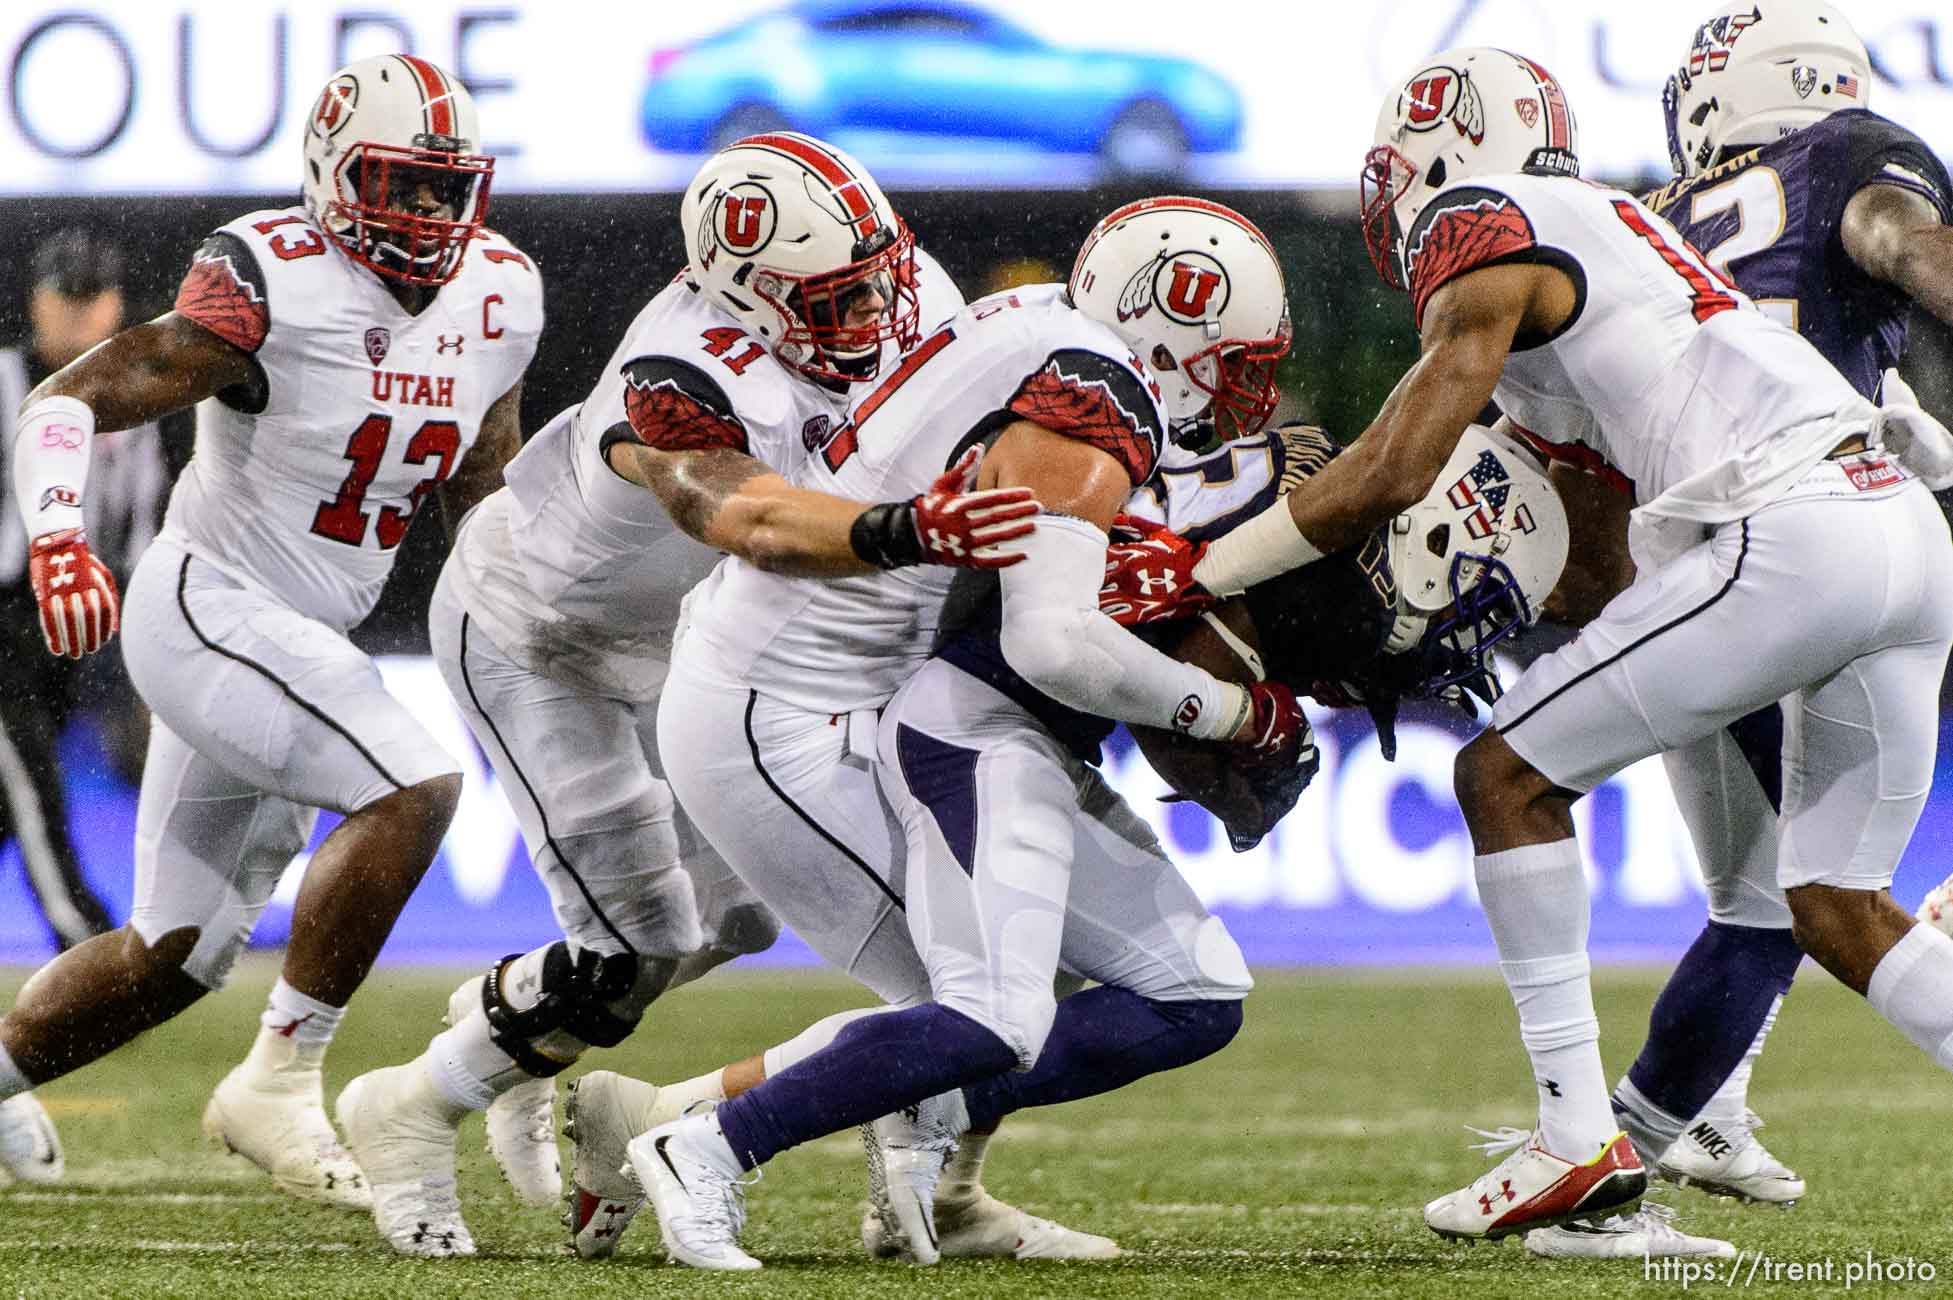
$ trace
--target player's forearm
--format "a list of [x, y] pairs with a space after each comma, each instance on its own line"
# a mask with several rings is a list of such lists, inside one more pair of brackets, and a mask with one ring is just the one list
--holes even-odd
[[793, 576], [840, 577], [872, 573], [877, 567], [857, 555], [851, 543], [851, 530], [865, 508], [860, 503], [794, 486], [754, 457], [730, 449], [666, 452], [630, 443], [617, 443], [608, 452], [609, 462], [619, 474], [653, 492], [675, 523], [695, 540], [743, 558], [765, 570]]
[[1191, 664], [1183, 664], [1148, 645], [1098, 611], [1096, 596], [1104, 561], [1105, 534], [1083, 520], [1046, 515], [1036, 533], [1019, 544], [1029, 558], [1000, 576], [1003, 606], [1001, 648], [1006, 661], [1027, 683], [1069, 708], [1109, 720], [1182, 732], [1200, 739], [1233, 739], [1250, 710], [1246, 692]]
[[874, 573], [880, 569], [857, 554], [852, 541], [854, 525], [864, 512], [862, 503], [790, 485], [776, 474], [747, 481], [719, 510], [703, 539], [714, 546], [742, 556], [763, 570], [799, 577], [834, 578]]
[[1896, 257], [1893, 280], [1916, 302], [1942, 321], [1953, 324], [1953, 227], [1941, 225], [1918, 233], [1906, 242]]
[[[203, 331], [170, 315], [123, 330], [46, 379], [27, 397], [23, 411], [43, 397], [69, 396], [88, 406], [94, 415], [96, 432], [111, 432], [139, 426], [200, 401], [235, 380], [227, 369], [197, 363], [200, 358], [183, 354], [182, 331]], [[210, 343], [229, 347], [209, 335]]]
[[1504, 358], [1501, 350], [1494, 360], [1477, 344], [1433, 347], [1399, 383], [1368, 430], [1312, 478], [1254, 518], [1213, 542], [1194, 572], [1197, 581], [1215, 594], [1230, 595], [1359, 543], [1382, 524], [1420, 500], [1429, 489], [1462, 432], [1489, 400]]

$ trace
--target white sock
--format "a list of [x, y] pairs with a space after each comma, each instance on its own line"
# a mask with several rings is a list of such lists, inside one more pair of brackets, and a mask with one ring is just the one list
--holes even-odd
[[323, 1046], [331, 1041], [345, 1013], [345, 1008], [331, 1006], [297, 990], [281, 976], [274, 985], [261, 1018], [261, 1026], [279, 1036], [300, 1044]]
[[766, 1050], [762, 1057], [765, 1076], [771, 1078], [828, 1046], [845, 1026], [862, 1017], [892, 1009], [886, 1006], [855, 1009], [834, 1014], [812, 1024], [791, 1039]]
[[3, 1043], [0, 1043], [0, 1100], [30, 1091], [33, 1085], [20, 1070]]
[[1697, 1116], [1721, 1127], [1740, 1124], [1748, 1110], [1747, 1092], [1754, 1065], [1764, 1048], [1765, 1041], [1775, 1025], [1784, 996], [1778, 995], [1744, 1056], [1730, 1076]]
[[478, 1011], [433, 1037], [420, 1060], [432, 1086], [452, 1104], [474, 1110], [485, 1110], [497, 1096], [537, 1076], [524, 1071], [490, 1037], [490, 1029], [486, 1014]]
[[1944, 1068], [1953, 1069], [1953, 940], [1930, 925], [1916, 924], [1877, 964], [1868, 983], [1867, 996], [1870, 1005]]
[[659, 1086], [656, 1104], [651, 1112], [650, 1126], [681, 1118], [695, 1106], [703, 1102], [714, 1106], [726, 1100], [722, 1069], [715, 1069], [707, 1073], [678, 1083]]
[[1540, 1127], [1545, 1148], [1562, 1158], [1588, 1160], [1618, 1131], [1602, 1069], [1586, 948], [1590, 919], [1587, 889], [1576, 841], [1569, 839], [1478, 856], [1473, 860], [1481, 902], [1500, 953], [1502, 970], [1518, 1011], [1522, 1041], [1528, 1050], [1540, 1091]]

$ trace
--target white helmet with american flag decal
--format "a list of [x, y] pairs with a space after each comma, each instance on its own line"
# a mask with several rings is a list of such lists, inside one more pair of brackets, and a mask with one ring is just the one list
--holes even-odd
[[742, 138], [709, 158], [684, 193], [680, 212], [691, 278], [710, 299], [769, 344], [783, 363], [821, 381], [858, 382], [875, 376], [886, 343], [905, 349], [916, 341], [919, 311], [911, 234], [867, 171], [846, 153], [810, 136], [781, 131]]
[[467, 247], [484, 222], [493, 160], [477, 152], [481, 138], [473, 99], [457, 80], [427, 61], [411, 55], [384, 55], [355, 62], [333, 75], [315, 102], [305, 125], [303, 194], [309, 215], [355, 261], [390, 279], [421, 285], [443, 285], [459, 272]]
[[1275, 364], [1288, 351], [1292, 335], [1281, 265], [1267, 238], [1239, 212], [1208, 199], [1162, 195], [1122, 206], [1101, 219], [1082, 245], [1069, 278], [1068, 294], [1074, 308], [1112, 328], [1147, 365], [1161, 392], [1166, 414], [1177, 430], [1207, 416], [1220, 435], [1229, 439], [1255, 433], [1267, 422], [1279, 399]]
[[1578, 176], [1577, 132], [1573, 113], [1557, 80], [1532, 59], [1490, 47], [1463, 47], [1434, 54], [1385, 98], [1377, 119], [1374, 140], [1360, 180], [1361, 219], [1372, 262], [1383, 279], [1395, 288], [1406, 288], [1403, 241], [1425, 205], [1447, 187], [1475, 175], [1528, 172]]
[[1569, 548], [1568, 520], [1559, 494], [1533, 454], [1510, 437], [1478, 425], [1469, 425], [1425, 498], [1392, 520], [1387, 539], [1388, 560], [1398, 591], [1396, 618], [1385, 649], [1394, 653], [1421, 647], [1431, 658], [1432, 685], [1461, 680], [1489, 668], [1486, 657], [1495, 644], [1536, 621], [1563, 571]]
[[1803, 128], [1840, 109], [1869, 107], [1872, 73], [1866, 48], [1843, 13], [1821, 0], [1773, 0], [1767, 13], [1757, 3], [1723, 4], [1696, 28], [1682, 66], [1666, 82], [1663, 103], [1671, 161], [1678, 175], [1691, 176], [1709, 168], [1723, 149], [1756, 147]]

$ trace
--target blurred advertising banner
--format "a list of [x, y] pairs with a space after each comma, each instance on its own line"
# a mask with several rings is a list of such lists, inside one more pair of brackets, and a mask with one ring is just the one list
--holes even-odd
[[[0, 115], [0, 194], [288, 193], [298, 182], [300, 132], [326, 77], [355, 58], [406, 50], [439, 62], [473, 89], [503, 192], [674, 190], [688, 179], [699, 155], [743, 134], [786, 127], [821, 135], [856, 153], [888, 187], [1068, 187], [1139, 175], [1218, 187], [1354, 185], [1385, 88], [1445, 46], [1492, 43], [1534, 56], [1564, 82], [1578, 116], [1586, 174], [1627, 180], [1667, 174], [1660, 91], [1708, 6], [1703, 0], [1654, 0], [1629, 7], [1598, 0], [1385, 0], [1341, 6], [1269, 0], [1212, 0], [1195, 20], [1170, 0], [936, 0], [728, 0], [712, 5], [473, 3], [265, 3], [260, 0], [107, 0], [80, 7], [19, 0], [0, 7], [8, 111]], [[1953, 14], [1941, 0], [1859, 0], [1843, 4], [1874, 55], [1868, 103], [1953, 154]]]
[[[1360, 712], [1314, 712], [1323, 769], [1288, 819], [1254, 850], [1236, 855], [1213, 820], [1192, 805], [1158, 802], [1165, 789], [1122, 734], [1108, 748], [1105, 769], [1115, 785], [1155, 825], [1170, 853], [1207, 902], [1225, 916], [1252, 963], [1366, 964], [1497, 960], [1474, 891], [1469, 844], [1451, 793], [1451, 760], [1473, 725], [1430, 717], [1401, 724], [1396, 762], [1384, 761], [1369, 722]], [[379, 661], [388, 686], [462, 762], [465, 793], [442, 852], [395, 931], [387, 961], [480, 963], [560, 937], [503, 795], [453, 706], [431, 659], [399, 656]], [[1658, 759], [1631, 768], [1576, 805], [1576, 821], [1588, 859], [1593, 902], [1592, 951], [1601, 960], [1673, 958], [1693, 940], [1705, 917], [1702, 882]], [[70, 736], [70, 815], [87, 872], [118, 917], [126, 915], [131, 889], [135, 791], [109, 778], [87, 735]], [[1953, 864], [1953, 769], [1943, 741], [1940, 776], [1893, 892], [1910, 908]], [[12, 844], [0, 854], [0, 962], [38, 962], [51, 953]], [[255, 936], [260, 947], [284, 940], [304, 857], [288, 873]], [[756, 962], [811, 963], [813, 956], [789, 935]]]

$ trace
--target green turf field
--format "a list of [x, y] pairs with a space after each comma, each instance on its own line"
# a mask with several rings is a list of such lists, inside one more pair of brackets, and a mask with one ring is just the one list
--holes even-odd
[[[746, 1244], [768, 1267], [749, 1277], [706, 1276], [665, 1266], [648, 1212], [614, 1261], [586, 1265], [563, 1255], [554, 1215], [518, 1209], [482, 1150], [479, 1119], [463, 1130], [462, 1188], [481, 1258], [425, 1263], [391, 1257], [366, 1219], [285, 1200], [243, 1163], [205, 1149], [197, 1132], [203, 1097], [247, 1045], [273, 967], [252, 963], [224, 994], [116, 1056], [41, 1093], [65, 1134], [70, 1178], [64, 1188], [0, 1193], [0, 1295], [218, 1297], [704, 1295], [751, 1296], [1252, 1296], [1292, 1294], [1411, 1297], [1678, 1295], [1679, 1281], [1644, 1281], [1640, 1262], [1543, 1264], [1512, 1244], [1468, 1248], [1439, 1241], [1422, 1227], [1415, 1207], [1483, 1168], [1460, 1124], [1529, 1123], [1530, 1092], [1505, 989], [1488, 973], [1264, 973], [1240, 1040], [1215, 1059], [1093, 1102], [1017, 1116], [991, 1150], [990, 1189], [1035, 1211], [1117, 1237], [1129, 1253], [1116, 1263], [1072, 1266], [948, 1263], [928, 1273], [864, 1260], [856, 1237], [861, 1191], [859, 1148], [850, 1135], [778, 1159], [754, 1192]], [[1810, 1179], [1811, 1196], [1796, 1210], [1740, 1209], [1687, 1192], [1665, 1192], [1692, 1230], [1723, 1235], [1780, 1263], [1832, 1260], [1838, 1292], [1846, 1260], [1911, 1256], [1953, 1281], [1953, 1176], [1941, 1154], [1953, 1083], [1823, 973], [1807, 968], [1759, 1074], [1754, 1097], [1772, 1123], [1766, 1139]], [[669, 1080], [775, 1041], [815, 1017], [860, 1001], [851, 986], [825, 976], [727, 973], [676, 996], [603, 1065]], [[455, 979], [385, 968], [358, 998], [328, 1065], [331, 1091], [368, 1066], [407, 1059], [422, 1046]], [[1658, 973], [1606, 972], [1598, 980], [1607, 1064], [1617, 1072], [1636, 1045]], [[1808, 1281], [1766, 1285], [1767, 1267], [1726, 1289], [1781, 1294], [1827, 1293]], [[1913, 1282], [1853, 1294], [1927, 1294], [1938, 1286]]]

